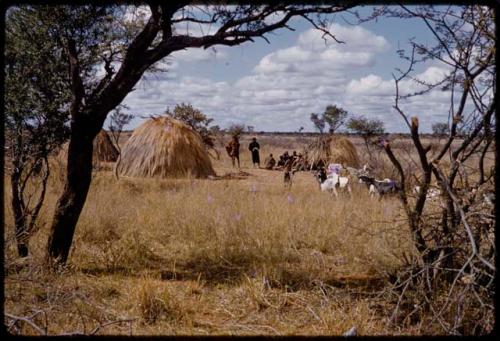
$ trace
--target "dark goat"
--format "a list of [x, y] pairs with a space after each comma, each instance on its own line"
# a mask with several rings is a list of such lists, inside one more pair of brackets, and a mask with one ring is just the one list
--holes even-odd
[[324, 168], [320, 168], [317, 172], [316, 174], [317, 180], [318, 178], [319, 183], [323, 183], [327, 178], [327, 174], [325, 169]]
[[399, 188], [398, 184], [394, 180], [388, 181], [379, 181], [371, 177], [364, 175], [362, 175], [358, 177], [361, 180], [366, 184], [373, 185], [381, 197], [386, 194], [391, 194], [396, 193]]
[[320, 169], [313, 173], [317, 181], [321, 189], [321, 185], [327, 178], [327, 174], [325, 169], [323, 168], [318, 168]]

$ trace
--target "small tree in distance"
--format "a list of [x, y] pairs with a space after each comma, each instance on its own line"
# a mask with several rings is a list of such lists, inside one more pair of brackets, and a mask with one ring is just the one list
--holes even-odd
[[321, 134], [323, 134], [323, 131], [325, 127], [325, 122], [319, 115], [315, 113], [311, 113], [310, 116], [310, 118], [313, 123], [315, 127], [320, 133]]
[[328, 105], [325, 110], [322, 114], [311, 113], [310, 118], [313, 123], [318, 131], [322, 134], [328, 124], [329, 129], [329, 133], [332, 134], [345, 123], [348, 113], [347, 111], [335, 105]]
[[328, 105], [323, 115], [323, 119], [329, 126], [329, 133], [332, 134], [340, 128], [344, 124], [347, 117], [348, 113], [347, 111], [335, 105]]
[[384, 134], [385, 131], [383, 122], [378, 119], [369, 119], [363, 116], [359, 116], [351, 118], [347, 123], [346, 127], [354, 133], [361, 135], [365, 143], [368, 152], [370, 152], [369, 143], [370, 139], [376, 136]]
[[210, 134], [219, 141], [219, 145], [222, 147], [224, 146], [224, 142], [223, 137], [225, 130], [223, 129], [218, 125], [214, 125], [209, 128], [209, 130]]
[[118, 167], [121, 162], [121, 148], [119, 142], [120, 136], [123, 130], [124, 126], [128, 125], [133, 118], [133, 114], [127, 114], [121, 110], [124, 108], [128, 109], [128, 107], [124, 105], [119, 105], [113, 111], [110, 116], [110, 122], [108, 128], [111, 134], [110, 134], [114, 144], [118, 151], [118, 159], [116, 163], [115, 172], [115, 176], [118, 180]]
[[221, 129], [219, 125], [214, 125], [209, 128], [210, 133], [214, 135], [219, 135], [223, 133], [224, 131], [225, 130]]
[[191, 104], [187, 104], [181, 103], [182, 104], [177, 104], [172, 113], [168, 108], [165, 112], [165, 114], [175, 119], [177, 119], [185, 123], [191, 127], [200, 134], [205, 145], [209, 147], [209, 148], [213, 148], [215, 145], [212, 134], [209, 129], [209, 124], [214, 120], [208, 117], [198, 109], [194, 108]]
[[437, 122], [439, 123], [434, 123], [431, 128], [434, 135], [438, 136], [442, 137], [440, 136], [448, 135], [450, 130], [449, 131], [449, 126], [447, 123], [443, 122]]
[[122, 111], [123, 108], [129, 109], [124, 105], [120, 105], [110, 114], [110, 122], [108, 126], [109, 131], [111, 132], [111, 136], [115, 145], [120, 153], [121, 149], [119, 143], [119, 139], [124, 127], [129, 124], [133, 117], [133, 114], [128, 114]]
[[227, 131], [231, 136], [235, 136], [239, 137], [243, 132], [245, 129], [245, 125], [241, 124], [233, 124], [229, 127], [228, 127]]

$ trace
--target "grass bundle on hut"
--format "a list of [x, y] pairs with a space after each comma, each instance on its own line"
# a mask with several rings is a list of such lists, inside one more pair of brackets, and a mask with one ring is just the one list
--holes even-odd
[[360, 161], [355, 146], [347, 138], [327, 136], [325, 137], [320, 137], [308, 145], [304, 151], [303, 155], [304, 155], [306, 164], [308, 165], [310, 169], [316, 169], [321, 166], [325, 166], [329, 163], [339, 163], [343, 165], [356, 168], [360, 168]]
[[204, 178], [215, 174], [205, 146], [199, 134], [190, 127], [178, 120], [166, 117], [153, 118], [145, 122], [135, 130], [124, 146], [122, 152], [121, 161], [117, 166], [118, 173], [125, 176], [138, 177], [156, 177], [169, 178], [190, 177]]

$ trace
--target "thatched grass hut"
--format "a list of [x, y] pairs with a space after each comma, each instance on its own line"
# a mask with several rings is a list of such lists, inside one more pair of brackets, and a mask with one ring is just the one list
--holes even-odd
[[111, 140], [109, 136], [105, 130], [101, 130], [94, 140], [94, 144], [93, 159], [95, 160], [107, 162], [115, 162], [118, 158], [119, 152]]
[[354, 144], [346, 138], [343, 137], [327, 136], [325, 137], [320, 137], [308, 145], [303, 152], [304, 158], [306, 163], [310, 169], [316, 169], [320, 166], [325, 166], [329, 163], [339, 163], [345, 166], [360, 168], [360, 163], [359, 158]]
[[[101, 130], [95, 138], [93, 142], [93, 163], [94, 167], [100, 167], [100, 162], [114, 162], [118, 159], [119, 153], [118, 149], [116, 148], [111, 139], [105, 130]], [[69, 142], [62, 145], [59, 152], [58, 151], [57, 159], [65, 165], [67, 161], [68, 150]]]
[[118, 174], [134, 177], [150, 177], [173, 178], [188, 177], [205, 178], [215, 173], [206, 148], [200, 135], [190, 127], [180, 121], [167, 116], [150, 119], [137, 128], [127, 141], [122, 150], [121, 161], [116, 165]]

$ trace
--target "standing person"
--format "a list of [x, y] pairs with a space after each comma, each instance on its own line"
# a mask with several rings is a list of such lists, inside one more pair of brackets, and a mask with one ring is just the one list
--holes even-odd
[[255, 137], [254, 137], [249, 145], [249, 148], [248, 148], [251, 152], [252, 154], [252, 158], [253, 166], [255, 169], [256, 163], [259, 169], [260, 167], [260, 159], [259, 152], [260, 146]]
[[234, 135], [231, 140], [225, 147], [228, 154], [231, 157], [233, 169], [235, 166], [235, 159], [237, 160], [238, 164], [238, 168], [240, 168], [239, 150], [240, 146], [239, 140], [237, 135]]
[[292, 167], [293, 165], [293, 161], [292, 157], [288, 157], [286, 161], [285, 162], [283, 169], [284, 173], [284, 185], [286, 189], [290, 190], [292, 183], [292, 177], [295, 172]]

